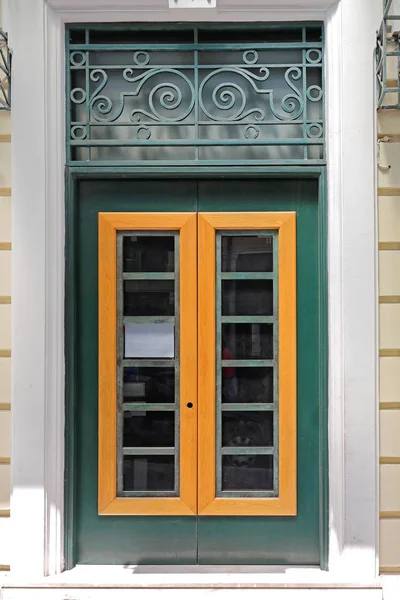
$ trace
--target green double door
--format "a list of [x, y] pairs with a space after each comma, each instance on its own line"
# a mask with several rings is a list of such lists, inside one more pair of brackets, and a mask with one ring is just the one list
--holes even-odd
[[[81, 180], [77, 189], [74, 218], [76, 223], [74, 301], [76, 306], [74, 409], [67, 426], [74, 431], [74, 470], [68, 485], [73, 489], [72, 499], [73, 528], [65, 533], [73, 549], [73, 563], [80, 564], [164, 564], [187, 565], [201, 564], [286, 565], [319, 565], [321, 561], [321, 543], [322, 535], [321, 492], [324, 474], [320, 470], [321, 409], [320, 391], [320, 322], [318, 185], [315, 180], [249, 179], [165, 179]], [[297, 226], [296, 248], [297, 252], [297, 456], [297, 514], [293, 516], [134, 516], [105, 516], [98, 513], [98, 213], [169, 212], [211, 213], [216, 212], [276, 212], [295, 211]]]

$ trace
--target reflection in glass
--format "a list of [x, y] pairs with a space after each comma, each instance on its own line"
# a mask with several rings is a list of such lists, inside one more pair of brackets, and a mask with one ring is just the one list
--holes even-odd
[[222, 315], [229, 316], [241, 316], [245, 315], [252, 316], [271, 316], [273, 313], [273, 280], [238, 280], [236, 281], [226, 280], [221, 281], [222, 291]]
[[123, 487], [124, 491], [174, 491], [174, 456], [125, 456], [123, 463], [123, 477], [124, 483]]
[[124, 413], [123, 434], [123, 447], [174, 447], [174, 442], [175, 434], [174, 430], [175, 416], [173, 411], [167, 411], [163, 412], [157, 411], [128, 411]]
[[253, 359], [264, 359], [268, 360], [273, 358], [273, 324], [232, 323], [222, 324], [222, 360]]
[[260, 236], [256, 235], [250, 236], [230, 236], [222, 235], [222, 255], [221, 268], [222, 272], [271, 272], [273, 269], [273, 240], [272, 236]]
[[151, 280], [147, 281], [133, 280], [126, 280], [124, 283], [124, 316], [174, 316], [174, 280]]
[[273, 491], [273, 455], [226, 455], [222, 457], [222, 491]]
[[123, 237], [123, 268], [124, 272], [174, 272], [174, 236], [158, 236], [130, 235]]
[[222, 367], [222, 403], [273, 403], [273, 367]]
[[130, 323], [125, 326], [125, 358], [174, 358], [174, 324], [168, 323]]
[[175, 403], [175, 372], [174, 368], [152, 367], [126, 367], [124, 371], [123, 396], [124, 402], [159, 403]]
[[222, 411], [222, 447], [269, 447], [273, 446], [273, 411]]

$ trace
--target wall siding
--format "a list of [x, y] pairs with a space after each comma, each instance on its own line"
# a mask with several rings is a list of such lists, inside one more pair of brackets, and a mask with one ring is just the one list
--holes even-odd
[[[0, 111], [0, 573], [9, 570], [10, 550], [9, 520], [10, 508], [10, 439], [11, 395], [11, 257], [11, 140], [10, 134], [11, 126], [11, 116], [9, 112]], [[1, 0], [0, 1], [0, 27], [1, 23]]]
[[[393, 141], [379, 142], [378, 195], [379, 283], [379, 316], [380, 320], [379, 343], [380, 352], [379, 365], [380, 391], [379, 396], [380, 406], [380, 569], [382, 573], [398, 573], [400, 569], [400, 383], [400, 118], [399, 111], [379, 111], [377, 121], [379, 140], [386, 136]], [[388, 77], [394, 79], [396, 66], [392, 59], [388, 59]], [[396, 102], [398, 98], [388, 97], [387, 102]]]

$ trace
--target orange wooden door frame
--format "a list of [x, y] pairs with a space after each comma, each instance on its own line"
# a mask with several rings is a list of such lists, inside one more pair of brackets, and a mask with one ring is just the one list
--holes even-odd
[[[198, 492], [198, 510], [200, 515], [208, 516], [217, 515], [295, 515], [297, 511], [297, 480], [296, 435], [297, 425], [296, 408], [297, 404], [296, 365], [296, 214], [292, 212], [282, 213], [250, 213], [199, 213], [198, 222], [198, 416]], [[216, 292], [215, 285], [216, 263], [215, 244], [216, 230], [278, 230], [278, 257], [279, 349], [278, 354], [279, 392], [279, 492], [277, 497], [259, 498], [216, 497], [216, 343]]]
[[[296, 213], [201, 213], [197, 216], [193, 213], [99, 213], [99, 463], [98, 512], [103, 515], [295, 515], [297, 510], [296, 402]], [[176, 498], [144, 498], [118, 497], [116, 487], [117, 413], [116, 350], [117, 341], [116, 284], [116, 238], [118, 230], [180, 230], [180, 373], [180, 496]], [[272, 498], [216, 498], [215, 368], [216, 363], [215, 342], [216, 315], [215, 310], [215, 230], [261, 230], [278, 230], [279, 313], [279, 495]], [[193, 408], [187, 409], [188, 402], [193, 403]]]
[[[197, 317], [196, 313], [197, 299], [197, 215], [193, 213], [99, 213], [99, 398], [98, 513], [102, 515], [195, 515], [197, 511]], [[116, 264], [117, 232], [123, 230], [178, 230], [180, 234], [180, 460], [180, 497], [133, 498], [117, 496], [117, 374], [116, 368], [117, 346], [117, 320], [116, 289], [117, 281]], [[193, 408], [186, 408], [189, 401], [193, 404]]]

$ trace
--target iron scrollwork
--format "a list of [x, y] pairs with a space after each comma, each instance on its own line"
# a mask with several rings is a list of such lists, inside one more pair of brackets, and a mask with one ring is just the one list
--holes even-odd
[[0, 27], [0, 110], [11, 110], [11, 53], [8, 44], [8, 36]]
[[[185, 44], [180, 53], [179, 46], [174, 46], [174, 52], [168, 46], [162, 59], [160, 45], [145, 49], [132, 47], [129, 64], [127, 58], [128, 52], [124, 52], [125, 63], [115, 65], [115, 60], [109, 59], [110, 64], [102, 64], [93, 50], [73, 48], [69, 54], [71, 81], [69, 100], [71, 108], [69, 133], [72, 146], [90, 148], [111, 146], [125, 148], [185, 146], [196, 152], [192, 156], [193, 161], [200, 162], [213, 154], [204, 147], [218, 147], [222, 159], [224, 147], [260, 146], [266, 148], [293, 147], [291, 154], [298, 150], [303, 160], [309, 158], [308, 146], [323, 147], [324, 134], [322, 73], [323, 61], [323, 49], [308, 43], [297, 50], [296, 59], [292, 64], [285, 60], [286, 47], [282, 47], [282, 60], [276, 60], [277, 52], [262, 44], [256, 47], [219, 49], [211, 55], [207, 46], [196, 45], [191, 52]], [[265, 150], [265, 163], [275, 159], [271, 150]], [[140, 160], [141, 154], [137, 150], [132, 161]], [[324, 159], [318, 150], [316, 161]], [[156, 156], [166, 159], [162, 152]]]

